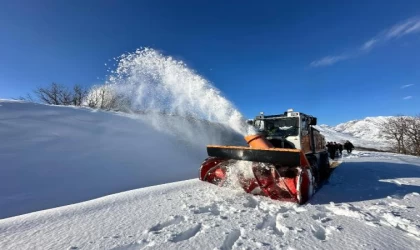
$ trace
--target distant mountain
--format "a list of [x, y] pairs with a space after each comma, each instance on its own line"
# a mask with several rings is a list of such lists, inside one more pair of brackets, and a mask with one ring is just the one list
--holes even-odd
[[356, 147], [369, 148], [382, 150], [386, 150], [390, 148], [391, 144], [389, 140], [385, 138], [381, 132], [381, 128], [383, 124], [389, 120], [393, 116], [380, 116], [376, 117], [367, 117], [363, 119], [359, 120], [354, 120], [347, 122], [339, 124], [336, 126], [320, 125], [315, 127], [318, 129], [325, 135], [327, 141], [333, 141], [342, 143], [348, 140], [352, 142]]

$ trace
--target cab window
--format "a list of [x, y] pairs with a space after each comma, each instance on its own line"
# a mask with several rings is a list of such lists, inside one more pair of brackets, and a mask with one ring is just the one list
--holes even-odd
[[300, 134], [304, 135], [307, 135], [308, 133], [308, 124], [307, 119], [303, 119], [301, 120], [301, 124], [300, 128], [302, 133]]

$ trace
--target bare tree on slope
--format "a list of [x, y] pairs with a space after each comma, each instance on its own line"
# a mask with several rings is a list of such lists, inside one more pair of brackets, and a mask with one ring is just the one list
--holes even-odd
[[398, 153], [416, 155], [420, 155], [420, 115], [413, 117], [399, 115], [388, 120], [383, 126], [382, 131], [386, 137], [394, 142], [394, 150]]
[[70, 105], [81, 106], [84, 98], [85, 98], [87, 91], [81, 86], [76, 84], [71, 91], [66, 86], [58, 84], [53, 82], [52, 84], [47, 87], [39, 87], [33, 92], [39, 101], [46, 104], [55, 105]]

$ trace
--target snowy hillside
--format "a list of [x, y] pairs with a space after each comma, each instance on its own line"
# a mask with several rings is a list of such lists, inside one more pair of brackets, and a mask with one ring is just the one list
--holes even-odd
[[386, 139], [381, 132], [381, 128], [384, 123], [389, 120], [392, 116], [380, 116], [376, 117], [367, 117], [364, 119], [358, 120], [354, 120], [344, 123], [339, 124], [336, 126], [320, 125], [316, 127], [326, 136], [327, 141], [343, 142], [347, 140], [351, 141], [356, 146], [375, 149], [385, 150], [389, 149], [390, 145], [389, 140]]
[[205, 145], [212, 143], [236, 143], [243, 138], [227, 128], [189, 119], [156, 115], [152, 116], [125, 115], [82, 108], [52, 106], [21, 102], [0, 100], [0, 177], [0, 219], [21, 214], [83, 201], [110, 194], [137, 188], [192, 178], [196, 177], [200, 164], [207, 155]]
[[335, 130], [344, 133], [351, 134], [356, 137], [362, 138], [368, 140], [386, 140], [381, 132], [381, 130], [384, 124], [389, 121], [392, 116], [379, 116], [377, 117], [367, 117], [361, 120], [355, 120], [344, 123], [339, 124], [333, 128]]

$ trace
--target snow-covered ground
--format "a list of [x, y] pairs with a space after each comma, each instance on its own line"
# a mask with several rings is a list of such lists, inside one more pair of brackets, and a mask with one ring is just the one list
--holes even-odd
[[[231, 131], [195, 121], [173, 118], [158, 118], [102, 112], [81, 108], [56, 107], [0, 100], [0, 219], [0, 249], [420, 249], [420, 158], [387, 153], [356, 151], [351, 155], [344, 155], [329, 181], [307, 204], [302, 206], [247, 194], [242, 191], [223, 188], [197, 180], [199, 165], [206, 155], [204, 144], [232, 142], [238, 139]], [[180, 140], [179, 134], [186, 125], [190, 133]], [[166, 131], [152, 125], [165, 123]], [[188, 141], [193, 137], [197, 139], [194, 144]]]
[[139, 189], [109, 196], [81, 203], [0, 220], [0, 249], [7, 249], [420, 249], [420, 160], [416, 158], [385, 153], [356, 152], [352, 155], [343, 157], [343, 162], [334, 172], [329, 184], [323, 187], [307, 205], [301, 206], [246, 194], [240, 191], [221, 188], [195, 179]]

